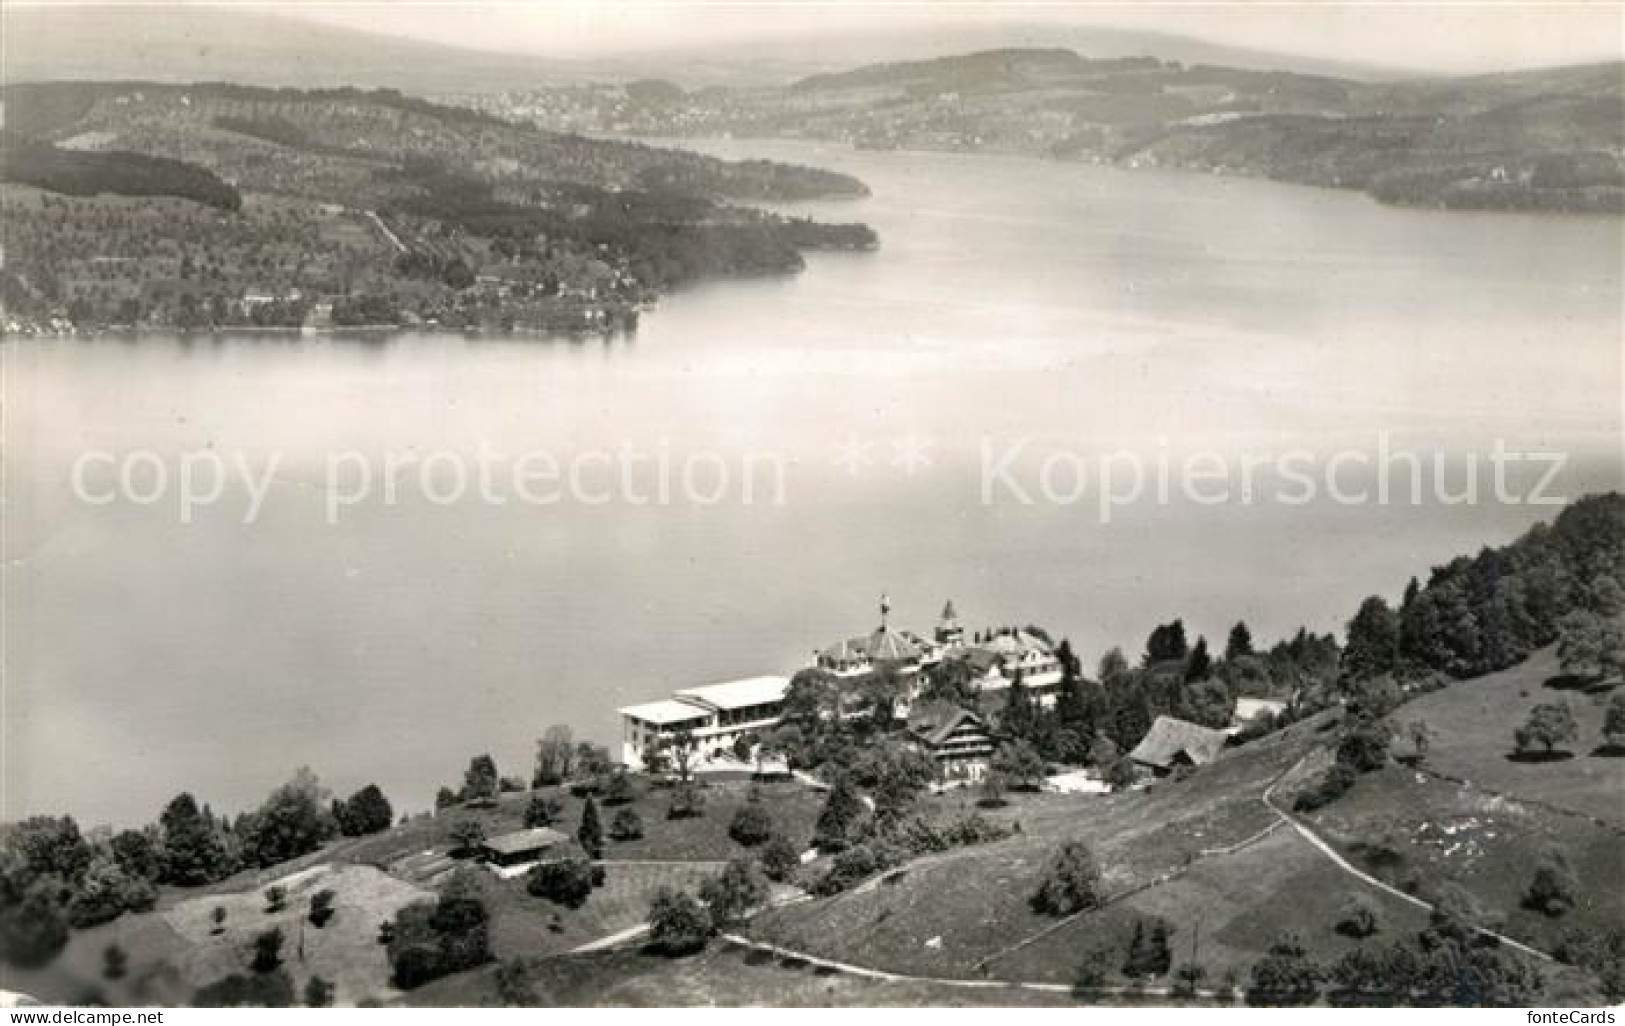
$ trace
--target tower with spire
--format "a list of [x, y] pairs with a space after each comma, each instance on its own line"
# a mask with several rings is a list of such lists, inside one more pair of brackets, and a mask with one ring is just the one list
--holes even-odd
[[959, 620], [953, 603], [951, 599], [946, 602], [934, 634], [936, 642], [945, 647], [956, 647], [963, 644], [964, 632]]

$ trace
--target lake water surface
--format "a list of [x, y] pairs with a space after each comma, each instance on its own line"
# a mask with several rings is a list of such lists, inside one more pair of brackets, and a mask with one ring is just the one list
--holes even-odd
[[[4, 343], [4, 817], [51, 809], [120, 825], [149, 819], [182, 788], [222, 809], [246, 808], [303, 763], [341, 792], [375, 779], [402, 809], [420, 809], [480, 751], [493, 751], [505, 773], [528, 774], [534, 739], [553, 721], [609, 742], [616, 706], [701, 682], [797, 668], [815, 647], [874, 626], [877, 595], [891, 594], [895, 622], [925, 630], [949, 596], [972, 627], [1034, 622], [1070, 636], [1089, 661], [1117, 642], [1134, 655], [1154, 623], [1177, 616], [1213, 641], [1244, 617], [1262, 641], [1296, 629], [1338, 630], [1366, 593], [1389, 593], [1451, 555], [1506, 541], [1554, 509], [1493, 502], [1485, 482], [1478, 505], [1268, 502], [1268, 481], [1253, 502], [1139, 501], [1101, 517], [1095, 489], [1072, 503], [1069, 471], [1120, 450], [1179, 461], [1200, 450], [1234, 461], [1302, 449], [1317, 461], [1377, 443], [1460, 459], [1495, 445], [1570, 454], [1555, 494], [1620, 486], [1622, 271], [1619, 221], [1391, 210], [1354, 194], [1183, 174], [1129, 173], [1020, 159], [848, 151], [804, 143], [710, 143], [713, 152], [797, 160], [855, 172], [873, 188], [868, 200], [801, 207], [818, 217], [869, 221], [883, 239], [877, 253], [814, 256], [800, 276], [699, 286], [665, 300], [632, 340], [574, 343], [412, 335], [384, 341], [252, 338]], [[183, 523], [173, 490], [182, 459], [212, 453], [272, 477], [255, 522], [240, 481]], [[152, 503], [85, 503], [71, 485], [76, 459], [150, 452], [133, 476], [141, 490], [162, 464], [172, 489]], [[513, 491], [511, 468], [526, 452], [581, 468], [582, 488], [544, 506]], [[983, 502], [984, 461], [1010, 451], [1031, 506], [1004, 487]], [[484, 460], [496, 468], [493, 488], [443, 503], [453, 468]], [[754, 457], [784, 468], [746, 504], [743, 468]], [[365, 467], [375, 490], [329, 517], [335, 482], [350, 495]], [[628, 487], [608, 462], [617, 446], [641, 456]], [[98, 463], [87, 478], [99, 495], [118, 475]], [[380, 489], [386, 458], [400, 471], [392, 498]], [[1050, 494], [1041, 494], [1038, 470], [1054, 454]], [[661, 457], [674, 500], [658, 501]], [[684, 499], [683, 466], [702, 494]]]

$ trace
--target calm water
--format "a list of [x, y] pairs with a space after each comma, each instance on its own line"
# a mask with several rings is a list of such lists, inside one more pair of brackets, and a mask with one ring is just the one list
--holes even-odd
[[[1621, 254], [1619, 222], [1390, 210], [1355, 195], [1203, 177], [1115, 172], [1041, 162], [736, 143], [714, 150], [816, 162], [856, 173], [873, 187], [871, 199], [804, 210], [873, 223], [884, 241], [877, 254], [816, 256], [801, 276], [698, 287], [666, 300], [631, 342], [569, 344], [413, 336], [380, 343], [272, 340], [6, 343], [4, 816], [62, 808], [90, 822], [144, 820], [183, 787], [225, 810], [249, 805], [301, 763], [344, 792], [374, 779], [404, 808], [420, 808], [479, 751], [492, 750], [507, 773], [527, 773], [534, 739], [553, 721], [609, 741], [615, 706], [700, 682], [797, 667], [812, 648], [873, 625], [875, 597], [889, 591], [900, 622], [923, 629], [950, 595], [973, 626], [1036, 621], [1071, 636], [1090, 660], [1112, 642], [1135, 651], [1153, 623], [1178, 615], [1212, 639], [1244, 616], [1258, 637], [1339, 628], [1360, 599], [1477, 544], [1502, 542], [1553, 510], [1516, 506], [1138, 503], [1101, 524], [1092, 491], [1077, 505], [980, 499], [980, 461], [1028, 437], [1017, 477], [1032, 492], [1045, 454], [1258, 455], [1373, 447], [1376, 433], [1461, 456], [1493, 444], [1572, 453], [1555, 492], [1619, 485]], [[274, 477], [255, 524], [241, 482], [182, 524], [173, 490], [154, 504], [80, 502], [69, 485], [75, 458], [89, 450], [154, 452], [173, 479], [184, 455], [212, 452]], [[365, 463], [377, 484], [386, 460], [433, 459], [430, 489], [449, 488], [451, 462], [486, 455], [499, 470], [491, 494], [437, 505], [409, 469], [390, 504], [380, 492], [326, 522], [333, 460], [349, 489]], [[564, 460], [624, 444], [645, 455], [629, 492], [600, 463], [583, 464], [588, 494], [546, 506], [523, 502], [499, 471], [525, 452]], [[730, 470], [724, 502], [635, 505], [653, 492], [654, 453], [680, 468], [699, 452]], [[742, 459], [783, 458], [783, 502], [740, 502]], [[930, 465], [893, 466], [893, 444], [913, 436]], [[716, 462], [694, 465], [702, 492], [716, 484]], [[869, 464], [835, 464], [849, 438]]]

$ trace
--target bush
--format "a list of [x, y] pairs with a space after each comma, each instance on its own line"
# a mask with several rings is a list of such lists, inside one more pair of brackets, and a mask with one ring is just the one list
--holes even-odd
[[541, 863], [531, 869], [527, 876], [526, 889], [530, 894], [569, 908], [580, 908], [586, 901], [594, 888], [593, 868], [587, 860], [571, 858], [557, 861]]
[[618, 810], [611, 823], [609, 833], [611, 839], [617, 841], [627, 841], [639, 839], [644, 836], [644, 828], [641, 818], [635, 810], [628, 808]]
[[536, 795], [529, 800], [524, 813], [524, 825], [527, 829], [552, 826], [562, 814], [563, 805], [556, 797]]
[[398, 912], [388, 939], [388, 950], [395, 983], [405, 989], [410, 989], [442, 976], [472, 968], [489, 960], [489, 916], [482, 901], [449, 884], [438, 901], [425, 901], [406, 906]]
[[736, 812], [728, 828], [729, 836], [737, 843], [748, 848], [763, 844], [774, 835], [774, 823], [770, 814], [758, 805], [746, 805]]
[[294, 1002], [294, 987], [291, 979], [284, 970], [278, 969], [271, 972], [245, 975], [236, 972], [195, 991], [192, 1003], [195, 1007], [245, 1007], [278, 1008], [291, 1007]]
[[1552, 850], [1545, 853], [1537, 865], [1524, 898], [1524, 903], [1526, 907], [1552, 917], [1560, 916], [1571, 910], [1576, 905], [1579, 888], [1579, 881], [1565, 856], [1560, 851]]
[[334, 990], [333, 985], [321, 977], [313, 975], [308, 981], [304, 990], [304, 1003], [307, 1007], [316, 1008], [326, 1008], [332, 1005], [334, 997]]
[[1252, 967], [1247, 999], [1254, 1004], [1302, 1006], [1312, 1004], [1318, 995], [1322, 975], [1319, 967], [1309, 960], [1301, 941], [1294, 934], [1286, 933], [1273, 942], [1265, 957]]
[[1172, 952], [1170, 943], [1171, 927], [1162, 919], [1154, 919], [1148, 931], [1145, 926], [1145, 920], [1137, 921], [1123, 970], [1125, 975], [1135, 979], [1166, 975], [1172, 965]]
[[251, 967], [256, 973], [266, 973], [276, 970], [281, 964], [281, 953], [285, 938], [283, 931], [279, 928], [272, 928], [256, 935], [253, 941]]
[[287, 892], [286, 887], [279, 885], [273, 885], [263, 892], [266, 904], [266, 911], [272, 913], [282, 912], [286, 908]]
[[770, 879], [779, 882], [786, 882], [800, 865], [800, 852], [789, 838], [782, 834], [776, 832], [761, 848], [758, 855], [765, 873]]
[[308, 918], [311, 923], [318, 928], [323, 928], [335, 913], [334, 903], [336, 898], [336, 893], [331, 889], [322, 889], [311, 896]]
[[1340, 907], [1335, 928], [1337, 932], [1350, 937], [1361, 939], [1374, 935], [1380, 928], [1380, 914], [1378, 906], [1372, 899], [1362, 894], [1355, 894], [1348, 897]]
[[1294, 810], [1302, 812], [1314, 811], [1329, 804], [1347, 792], [1357, 780], [1357, 773], [1352, 767], [1339, 762], [1326, 771], [1316, 785], [1299, 793], [1294, 800]]
[[704, 808], [704, 795], [691, 783], [681, 783], [673, 790], [667, 817], [672, 820], [702, 816]]
[[651, 901], [649, 916], [651, 942], [655, 949], [668, 956], [677, 957], [696, 953], [704, 949], [714, 931], [714, 926], [709, 912], [694, 896], [685, 891], [661, 887]]
[[708, 907], [714, 922], [723, 923], [740, 919], [748, 912], [766, 903], [770, 894], [770, 884], [755, 859], [744, 858], [731, 860], [721, 873], [704, 881], [698, 896]]
[[1092, 853], [1086, 845], [1079, 841], [1069, 841], [1063, 843], [1051, 856], [1041, 884], [1029, 901], [1036, 911], [1053, 915], [1069, 915], [1098, 904], [1102, 895], [1100, 889], [1101, 872]]
[[117, 980], [122, 978], [126, 975], [128, 968], [128, 957], [123, 948], [115, 943], [106, 946], [103, 951], [103, 977], [109, 980]]

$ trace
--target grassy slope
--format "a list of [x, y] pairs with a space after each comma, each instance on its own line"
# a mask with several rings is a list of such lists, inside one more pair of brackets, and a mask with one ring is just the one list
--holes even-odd
[[[1438, 734], [1429, 749], [1429, 767], [1488, 789], [1541, 801], [1625, 826], [1625, 758], [1605, 756], [1601, 734], [1605, 706], [1619, 684], [1584, 689], [1563, 675], [1554, 653], [1548, 648], [1516, 667], [1428, 694], [1405, 705], [1394, 718], [1401, 728], [1410, 721], [1423, 720]], [[1512, 730], [1524, 721], [1535, 704], [1566, 702], [1579, 725], [1579, 741], [1567, 746], [1573, 757], [1554, 762], [1514, 760]]]
[[877, 968], [925, 975], [972, 976], [981, 961], [1052, 925], [1054, 920], [1031, 911], [1025, 899], [1035, 890], [1050, 852], [1064, 839], [1079, 838], [1091, 845], [1105, 871], [1107, 892], [1122, 893], [1178, 869], [1200, 850], [1234, 845], [1268, 827], [1274, 817], [1258, 799], [1273, 778], [1292, 765], [1319, 736], [1314, 719], [1230, 755], [1181, 782], [1162, 785], [1148, 791], [1106, 796], [1070, 795], [1021, 796], [998, 816], [1019, 822], [1021, 833], [998, 843], [959, 850], [911, 864], [882, 883], [825, 900], [778, 910], [756, 920], [751, 935], [797, 950]]

